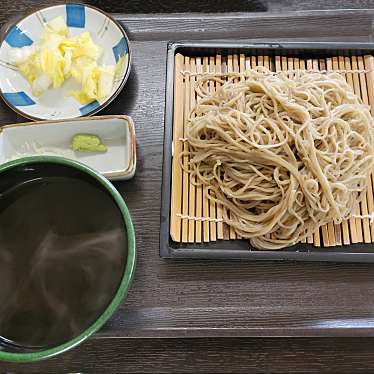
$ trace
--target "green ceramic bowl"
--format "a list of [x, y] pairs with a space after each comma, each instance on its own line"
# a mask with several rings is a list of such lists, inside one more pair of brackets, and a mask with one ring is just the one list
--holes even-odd
[[39, 350], [15, 351], [12, 349], [7, 349], [7, 345], [0, 340], [0, 360], [4, 361], [21, 362], [30, 362], [52, 357], [68, 350], [79, 344], [101, 328], [108, 320], [127, 295], [133, 276], [135, 268], [136, 255], [134, 230], [130, 214], [124, 201], [121, 196], [112, 184], [102, 176], [90, 168], [80, 163], [57, 156], [34, 156], [20, 159], [6, 163], [0, 166], [0, 179], [5, 177], [11, 173], [22, 173], [23, 168], [29, 168], [33, 166], [39, 167], [60, 168], [70, 169], [77, 173], [84, 174], [84, 178], [92, 179], [91, 183], [96, 184], [100, 189], [108, 193], [112, 200], [119, 209], [120, 213], [119, 216], [123, 223], [123, 227], [127, 235], [127, 258], [123, 260], [123, 273], [115, 293], [106, 309], [100, 312], [98, 318], [95, 317], [95, 321], [76, 336], [65, 342], [51, 348], [44, 348]]

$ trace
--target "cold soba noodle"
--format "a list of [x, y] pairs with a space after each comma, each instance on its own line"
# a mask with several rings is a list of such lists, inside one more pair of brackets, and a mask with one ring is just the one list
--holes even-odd
[[[316, 72], [300, 71], [273, 73], [262, 67], [242, 73], [229, 73], [227, 81], [216, 75], [204, 74], [198, 79], [196, 89], [201, 98], [193, 110], [186, 129], [186, 137], [189, 144], [189, 172], [207, 187], [209, 198], [223, 205], [223, 220], [241, 236], [250, 240], [252, 245], [260, 249], [276, 249], [295, 244], [315, 232], [318, 227], [329, 222], [339, 223], [354, 213], [360, 197], [367, 190], [367, 180], [373, 168], [373, 156], [374, 138], [373, 121], [368, 107], [357, 97], [341, 75], [335, 72]], [[221, 83], [222, 87], [213, 94], [207, 91], [209, 79]], [[234, 78], [241, 81], [234, 84]]]

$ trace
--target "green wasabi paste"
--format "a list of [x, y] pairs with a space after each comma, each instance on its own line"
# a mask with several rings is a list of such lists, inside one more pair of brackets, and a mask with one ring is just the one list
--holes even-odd
[[83, 152], [105, 152], [107, 151], [107, 147], [102, 143], [100, 138], [96, 135], [90, 134], [76, 134], [73, 138], [72, 140], [71, 147], [74, 151]]

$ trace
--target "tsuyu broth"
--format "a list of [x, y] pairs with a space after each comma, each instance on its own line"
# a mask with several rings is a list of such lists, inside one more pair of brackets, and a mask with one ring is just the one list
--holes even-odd
[[73, 168], [57, 164], [36, 163], [17, 167], [0, 174], [0, 348], [9, 351], [29, 351], [50, 348], [68, 341], [81, 333], [96, 321], [111, 302], [120, 284], [126, 263], [127, 253], [127, 235], [121, 212], [108, 191], [90, 176]]

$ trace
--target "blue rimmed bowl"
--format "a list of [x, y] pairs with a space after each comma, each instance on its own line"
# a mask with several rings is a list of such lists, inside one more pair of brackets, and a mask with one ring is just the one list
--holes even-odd
[[[29, 119], [38, 120], [68, 119], [95, 114], [106, 106], [119, 94], [126, 82], [130, 72], [131, 57], [128, 38], [120, 24], [107, 14], [92, 6], [80, 4], [67, 4], [47, 7], [28, 15], [6, 29], [0, 48], [0, 94], [6, 104], [19, 114]], [[115, 65], [119, 58], [124, 57], [121, 71], [116, 78], [110, 95], [101, 102], [95, 101], [85, 105], [81, 104], [68, 94], [72, 89], [71, 82], [67, 81], [60, 88], [54, 89], [50, 88], [40, 97], [33, 96], [30, 85], [8, 58], [10, 48], [30, 45], [39, 40], [44, 28], [44, 24], [61, 15], [66, 21], [70, 36], [76, 36], [86, 31], [90, 32], [93, 41], [102, 47], [103, 52], [99, 62], [103, 65]]]

